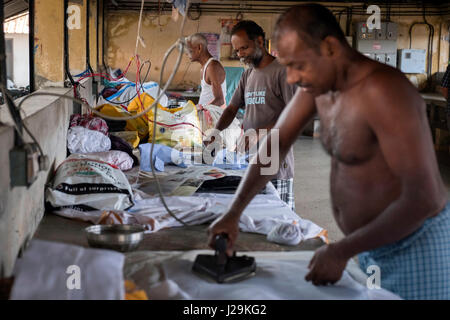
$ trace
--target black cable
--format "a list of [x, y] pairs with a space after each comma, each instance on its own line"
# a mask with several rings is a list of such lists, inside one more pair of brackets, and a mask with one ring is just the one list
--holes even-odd
[[16, 134], [15, 135], [15, 145], [18, 146], [23, 146], [25, 142], [24, 143], [23, 134], [23, 127], [25, 127], [19, 112], [12, 98], [3, 83], [2, 83], [0, 88], [0, 92], [1, 92], [5, 103], [7, 107], [13, 121]]
[[69, 56], [68, 29], [67, 23], [68, 17], [67, 11], [68, 7], [68, 4], [69, 0], [64, 0], [64, 24], [63, 22], [64, 30], [64, 64], [66, 76], [68, 77], [72, 86], [76, 86], [78, 83], [74, 81], [74, 80], [70, 72], [69, 60]]
[[34, 33], [35, 27], [35, 0], [30, 0], [28, 1], [29, 7], [29, 34], [28, 38], [29, 50], [29, 92], [31, 93], [35, 91], [35, 61], [34, 50], [35, 44], [34, 37], [35, 31]]
[[391, 4], [390, 6], [389, 1], [386, 1], [386, 20], [387, 22], [391, 22]]
[[[22, 136], [22, 129], [23, 123], [19, 111], [16, 107], [13, 100], [8, 91], [7, 86], [7, 81], [6, 58], [5, 37], [3, 27], [1, 27], [0, 34], [0, 91], [2, 94], [3, 99], [7, 106], [9, 112], [13, 121], [16, 130], [15, 139], [15, 145], [23, 145], [24, 143]], [[2, 4], [0, 7], [0, 21], [2, 22], [1, 26], [3, 26], [4, 20], [4, 8]]]
[[338, 14], [338, 23], [340, 27], [342, 13], [343, 13], [347, 10], [345, 9], [341, 10]]
[[97, 70], [99, 70], [100, 63], [99, 58], [99, 29], [100, 31], [99, 25], [100, 7], [100, 0], [96, 0], [96, 56]]
[[[86, 67], [89, 72], [94, 73], [92, 68], [90, 64], [90, 0], [86, 0]], [[95, 77], [94, 80], [95, 82]]]
[[412, 31], [414, 27], [415, 26], [420, 24], [425, 25], [428, 27], [429, 31], [428, 35], [427, 50], [427, 83], [429, 84], [431, 80], [432, 64], [432, 49], [434, 37], [434, 27], [426, 20], [425, 5], [423, 1], [422, 11], [423, 21], [424, 22], [415, 22], [410, 26], [409, 31], [409, 35], [410, 41], [409, 46], [410, 50], [412, 46]]
[[428, 64], [427, 68], [428, 74], [428, 84], [431, 80], [432, 66], [432, 50], [434, 35], [434, 26], [429, 23], [426, 19], [425, 8], [425, 4], [423, 1], [423, 19], [425, 24], [429, 27], [428, 46]]
[[[148, 63], [149, 65], [145, 76], [143, 82], [141, 79], [141, 75], [139, 78], [140, 89], [139, 87], [138, 90], [143, 89], [143, 83], [145, 83], [149, 74], [149, 73], [151, 66], [151, 62], [148, 60], [141, 65], [139, 72], [141, 74], [142, 69], [145, 64]], [[103, 98], [110, 103], [118, 105], [125, 104], [129, 103], [130, 102], [135, 99], [138, 94], [136, 91], [136, 94], [131, 98], [126, 101], [116, 102], [109, 100], [107, 98]], [[135, 85], [138, 86], [138, 84]]]
[[350, 29], [352, 18], [352, 7], [347, 7], [347, 12], [346, 29], [346, 36], [349, 36], [350, 34]]
[[108, 70], [105, 61], [105, 22], [105, 15], [106, 9], [105, 2], [106, 1], [102, 0], [102, 63], [105, 71]]

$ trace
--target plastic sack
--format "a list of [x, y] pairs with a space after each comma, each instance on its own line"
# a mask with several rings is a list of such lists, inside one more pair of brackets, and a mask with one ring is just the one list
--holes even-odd
[[73, 114], [70, 118], [70, 127], [80, 126], [88, 129], [98, 131], [104, 134], [104, 135], [108, 135], [108, 126], [105, 120], [99, 117], [91, 115], [87, 115]]
[[81, 159], [74, 156], [72, 158], [64, 161], [58, 168], [51, 185], [46, 191], [46, 200], [55, 208], [69, 208], [81, 211], [104, 210], [125, 210], [134, 205], [131, 186], [123, 172], [115, 166], [102, 161], [90, 159]]
[[[198, 106], [198, 113], [201, 124], [202, 131], [207, 135], [209, 129], [214, 129], [222, 114], [224, 110], [221, 107], [213, 105], [209, 105], [205, 106]], [[234, 118], [232, 122], [229, 127], [221, 132], [221, 137], [224, 145], [223, 147], [231, 151], [236, 150], [237, 142], [242, 134], [241, 124], [238, 118]], [[210, 138], [204, 137], [205, 140]]]
[[126, 141], [133, 149], [138, 147], [140, 140], [139, 136], [137, 131], [122, 131], [118, 132], [111, 132], [110, 134], [118, 137]]
[[149, 124], [149, 143], [162, 144], [177, 149], [197, 147], [198, 148], [202, 148], [202, 133], [200, 123], [195, 105], [189, 100], [185, 105], [179, 108], [171, 109], [160, 107], [157, 114], [157, 128], [155, 137], [153, 140], [153, 125], [154, 117], [153, 110], [150, 111]]
[[[135, 83], [127, 80], [120, 82], [115, 83], [118, 84], [122, 84], [119, 90], [109, 96], [105, 98], [100, 95], [97, 105], [111, 104], [113, 105], [118, 104], [127, 105], [136, 98], [138, 98]], [[139, 86], [139, 95], [147, 94], [155, 98], [157, 97], [159, 85], [155, 82], [147, 82]], [[168, 103], [167, 95], [163, 94], [159, 102], [163, 107], [167, 107]]]
[[110, 150], [111, 146], [111, 142], [109, 137], [98, 131], [87, 129], [83, 127], [79, 126], [74, 126], [76, 127], [69, 128], [67, 136], [67, 146], [71, 154], [72, 153], [83, 153], [102, 152]]
[[[126, 124], [125, 129], [127, 131], [137, 131], [140, 139], [145, 138], [148, 134], [148, 122], [143, 116], [138, 118], [129, 120], [126, 120]], [[131, 113], [119, 106], [115, 106], [107, 104], [99, 107], [99, 112], [105, 115], [113, 117], [124, 117], [132, 115], [137, 113]]]
[[131, 169], [133, 166], [134, 161], [126, 152], [115, 150], [110, 151], [93, 153], [79, 154], [73, 154], [67, 158], [67, 160], [74, 159], [88, 159], [99, 160], [115, 166], [119, 168], [120, 170], [125, 171]]

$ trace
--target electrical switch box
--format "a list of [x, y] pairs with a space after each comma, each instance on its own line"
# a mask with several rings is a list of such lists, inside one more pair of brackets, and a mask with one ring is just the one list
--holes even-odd
[[380, 22], [380, 29], [369, 29], [366, 22], [359, 22], [355, 24], [355, 43], [354, 48], [363, 54], [374, 60], [387, 64], [393, 67], [397, 66], [397, 41], [398, 31], [397, 33], [398, 26], [396, 23], [388, 22]]
[[30, 186], [37, 178], [39, 171], [40, 171], [39, 154], [37, 145], [33, 143], [29, 143], [22, 146], [18, 146], [12, 149], [9, 154], [10, 160], [10, 178], [12, 187], [21, 186]]
[[426, 50], [422, 49], [399, 49], [398, 52], [398, 66], [401, 71], [405, 73], [426, 73]]

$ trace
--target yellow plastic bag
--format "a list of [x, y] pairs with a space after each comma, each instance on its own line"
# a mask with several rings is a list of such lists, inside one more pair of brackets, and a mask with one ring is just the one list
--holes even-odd
[[[135, 119], [127, 120], [125, 130], [130, 131], [137, 131], [140, 139], [144, 139], [148, 133], [148, 122], [144, 117], [140, 117]], [[103, 114], [114, 117], [123, 117], [132, 115], [137, 113], [135, 112], [128, 112], [121, 107], [115, 106], [108, 104], [106, 104], [100, 107], [99, 106], [99, 111]]]
[[[168, 109], [161, 106], [159, 107], [157, 115], [157, 129], [154, 143], [166, 145], [170, 147], [179, 149], [183, 148], [202, 147], [202, 136], [201, 127], [197, 112], [196, 106], [189, 100], [183, 107], [172, 109]], [[153, 142], [153, 123], [154, 119], [153, 108], [150, 112], [149, 120], [149, 142]]]

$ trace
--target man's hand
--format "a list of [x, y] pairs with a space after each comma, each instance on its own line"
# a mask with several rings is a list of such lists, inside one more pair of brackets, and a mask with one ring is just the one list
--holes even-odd
[[246, 153], [250, 150], [256, 147], [257, 143], [258, 143], [258, 139], [257, 137], [252, 135], [248, 136], [242, 135], [237, 141], [237, 145], [236, 150], [237, 152], [242, 154]]
[[214, 249], [216, 235], [222, 234], [223, 233], [227, 234], [228, 238], [227, 243], [227, 256], [233, 256], [233, 248], [239, 232], [239, 218], [235, 218], [231, 216], [227, 213], [214, 221], [208, 229], [208, 246]]
[[305, 281], [311, 281], [315, 285], [326, 285], [330, 283], [333, 284], [339, 281], [346, 266], [348, 259], [344, 258], [335, 250], [333, 245], [326, 245], [316, 250], [314, 255], [309, 264], [308, 268], [310, 269], [309, 273], [305, 277]]
[[203, 143], [206, 148], [207, 146], [215, 141], [215, 137], [213, 136], [209, 136], [207, 137], [203, 140]]

